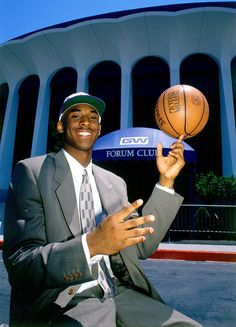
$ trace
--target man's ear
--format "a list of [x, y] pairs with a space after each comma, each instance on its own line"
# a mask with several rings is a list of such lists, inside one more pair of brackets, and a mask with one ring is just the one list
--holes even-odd
[[64, 131], [64, 127], [62, 122], [60, 121], [58, 121], [57, 124], [57, 132], [59, 133], [63, 133]]

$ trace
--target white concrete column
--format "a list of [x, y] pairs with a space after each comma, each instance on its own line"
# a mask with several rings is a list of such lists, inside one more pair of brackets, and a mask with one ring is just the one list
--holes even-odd
[[6, 111], [5, 116], [0, 147], [0, 192], [5, 192], [8, 188], [11, 177], [12, 171], [12, 167], [14, 151], [14, 148], [16, 129], [18, 111], [19, 97], [18, 92], [19, 88], [15, 85], [13, 86], [9, 85], [9, 92]]
[[122, 67], [121, 84], [121, 109], [120, 128], [128, 128], [133, 126], [133, 111], [132, 90], [132, 86], [131, 71], [130, 67]]
[[170, 79], [170, 86], [174, 86], [175, 85], [180, 84], [180, 53], [179, 49], [180, 45], [177, 40], [179, 40], [178, 33], [178, 29], [176, 25], [174, 23], [173, 27], [174, 25], [172, 32], [169, 37], [169, 59]]
[[220, 91], [221, 113], [221, 121], [222, 153], [222, 157], [223, 175], [226, 176], [236, 175], [236, 144], [235, 146], [236, 138], [235, 124], [234, 105], [232, 85], [232, 79], [231, 74], [230, 61], [223, 63], [221, 63], [220, 70]]
[[180, 77], [179, 66], [174, 63], [174, 65], [171, 64], [170, 67], [170, 86], [174, 86], [175, 85], [180, 84]]
[[49, 79], [47, 80], [43, 80], [41, 81], [39, 90], [37, 106], [35, 121], [33, 139], [31, 152], [31, 156], [35, 156], [43, 154], [47, 153], [46, 152], [47, 145], [48, 129], [48, 124], [50, 104], [50, 81]]
[[87, 94], [88, 90], [88, 82], [84, 71], [81, 72], [83, 72], [81, 75], [80, 70], [78, 70], [77, 73], [78, 73], [77, 82], [77, 89], [76, 87], [77, 92], [86, 92]]

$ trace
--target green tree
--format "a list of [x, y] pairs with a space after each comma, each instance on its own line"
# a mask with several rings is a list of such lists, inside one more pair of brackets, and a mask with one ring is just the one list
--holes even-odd
[[197, 192], [202, 199], [207, 203], [229, 203], [236, 204], [236, 179], [233, 175], [232, 177], [216, 176], [212, 171], [206, 174], [201, 173], [195, 175], [195, 187]]

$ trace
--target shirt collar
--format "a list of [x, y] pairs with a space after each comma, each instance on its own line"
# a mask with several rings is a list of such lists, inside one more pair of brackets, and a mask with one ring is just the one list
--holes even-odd
[[92, 174], [92, 159], [90, 162], [86, 167], [82, 166], [78, 161], [65, 150], [63, 149], [65, 156], [68, 161], [70, 167], [72, 171], [76, 170], [78, 173], [82, 175], [84, 170], [85, 169], [86, 169], [89, 176], [93, 175]]

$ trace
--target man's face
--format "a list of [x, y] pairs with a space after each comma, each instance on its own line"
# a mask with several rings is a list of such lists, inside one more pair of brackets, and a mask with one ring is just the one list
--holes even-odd
[[92, 147], [100, 133], [101, 127], [99, 120], [99, 116], [96, 110], [92, 106], [85, 104], [78, 104], [73, 106], [63, 119], [63, 123], [59, 121], [57, 128], [59, 133], [61, 130], [61, 125], [63, 130], [64, 135], [65, 149], [78, 150], [83, 151], [87, 151], [92, 150]]

